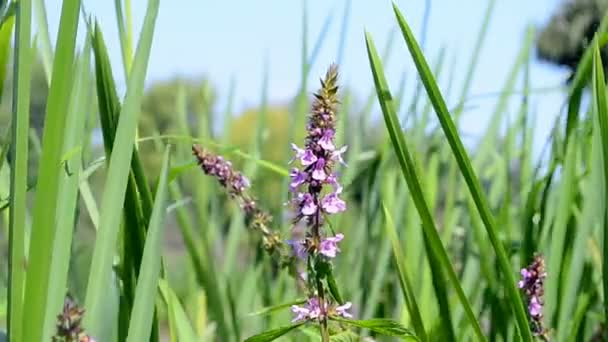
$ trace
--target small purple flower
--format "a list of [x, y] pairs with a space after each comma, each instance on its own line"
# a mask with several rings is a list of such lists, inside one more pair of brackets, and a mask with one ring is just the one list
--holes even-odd
[[334, 192], [330, 193], [323, 198], [321, 202], [321, 205], [324, 211], [329, 214], [333, 214], [347, 210], [346, 209], [346, 204], [343, 200], [338, 197], [338, 195], [341, 191], [341, 187]]
[[348, 146], [345, 145], [339, 149], [332, 152], [331, 155], [331, 159], [337, 161], [341, 164], [345, 166], [346, 166], [346, 164], [343, 159], [342, 155], [347, 151]]
[[332, 140], [335, 134], [334, 130], [332, 129], [327, 129], [319, 140], [318, 143], [324, 150], [328, 151], [332, 151], [336, 148]]
[[522, 280], [518, 281], [518, 287], [521, 289], [523, 289], [530, 278], [531, 277], [531, 273], [525, 268], [524, 268], [522, 269], [521, 269], [520, 273], [522, 277]]
[[534, 296], [530, 300], [529, 306], [528, 307], [530, 315], [534, 317], [538, 317], [542, 315], [542, 305], [539, 300], [538, 297]]
[[314, 202], [314, 200], [311, 194], [310, 193], [306, 193], [304, 194], [299, 194], [298, 198], [299, 197], [301, 205], [301, 213], [304, 215], [308, 216], [312, 215], [316, 212], [318, 207], [317, 206]]
[[322, 240], [319, 247], [319, 253], [329, 258], [335, 258], [337, 254], [340, 250], [337, 245], [337, 243], [344, 239], [344, 235], [340, 233], [333, 237], [329, 237]]
[[528, 313], [531, 319], [531, 329], [534, 335], [539, 336], [545, 335], [548, 331], [544, 328], [542, 320], [543, 302], [542, 298], [544, 293], [544, 281], [546, 277], [545, 262], [542, 256], [536, 255], [532, 263], [525, 268], [521, 269], [520, 273], [522, 277], [518, 283], [518, 287], [521, 288], [526, 297], [528, 308]]
[[304, 320], [310, 320], [318, 318], [323, 316], [323, 311], [320, 305], [318, 297], [312, 297], [307, 300], [307, 302], [302, 306], [293, 305], [291, 308], [292, 312], [297, 316], [291, 321], [296, 322]]
[[346, 302], [346, 303], [340, 306], [337, 306], [335, 309], [336, 314], [342, 317], [347, 318], [351, 318], [353, 317], [351, 313], [347, 312], [352, 306], [352, 303], [350, 302]]
[[306, 182], [308, 175], [306, 172], [301, 171], [296, 168], [293, 168], [290, 173], [291, 180], [290, 187], [291, 191], [295, 191], [299, 186]]
[[326, 174], [324, 169], [325, 165], [325, 159], [321, 158], [316, 162], [315, 167], [312, 173], [312, 178], [316, 180], [322, 181], [326, 179], [327, 178], [327, 174]]
[[311, 165], [317, 161], [317, 156], [309, 149], [302, 149], [293, 143], [291, 144], [292, 150], [296, 151], [295, 152], [295, 157], [290, 160], [289, 163], [291, 163], [296, 159], [300, 159], [302, 165], [305, 166]]
[[293, 252], [296, 257], [302, 259], [306, 259], [307, 255], [307, 251], [304, 242], [304, 240], [287, 240], [286, 243], [292, 247]]

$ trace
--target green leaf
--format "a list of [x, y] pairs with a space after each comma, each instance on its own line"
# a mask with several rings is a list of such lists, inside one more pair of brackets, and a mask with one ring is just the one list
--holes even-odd
[[250, 337], [245, 340], [245, 342], [267, 342], [275, 340], [280, 337], [292, 331], [297, 329], [307, 322], [303, 322], [288, 326], [282, 327], [264, 332]]
[[354, 320], [337, 317], [330, 317], [331, 320], [343, 323], [348, 325], [371, 330], [382, 335], [398, 337], [405, 340], [410, 339], [418, 341], [420, 340], [414, 333], [397, 322], [393, 320], [380, 318], [364, 320]]
[[172, 341], [187, 342], [195, 342], [199, 340], [188, 318], [184, 309], [180, 303], [178, 297], [170, 287], [167, 281], [162, 278], [159, 282], [159, 289], [163, 298], [167, 304], [167, 307], [169, 315], [169, 324], [172, 337]]
[[72, 174], [62, 173], [60, 179], [60, 187], [64, 193], [63, 199], [59, 202], [57, 224], [56, 238], [52, 243], [53, 254], [50, 266], [50, 273], [48, 293], [49, 300], [45, 314], [45, 332], [52, 332], [54, 328], [56, 317], [61, 310], [66, 292], [71, 253], [72, 237], [75, 227], [75, 221], [77, 210], [81, 163], [82, 157], [82, 149], [76, 148], [82, 143], [85, 130], [86, 106], [91, 98], [92, 92], [90, 78], [90, 39], [86, 39], [82, 56], [78, 60], [73, 87], [71, 101], [66, 122], [66, 132], [63, 149], [65, 155], [69, 151], [77, 151], [70, 160], [65, 160], [66, 166], [71, 165]]
[[58, 204], [65, 200], [63, 191], [59, 186], [60, 175], [63, 170], [61, 163], [61, 155], [64, 142], [69, 102], [72, 88], [74, 56], [80, 1], [76, 0], [67, 0], [62, 3], [62, 9], [53, 70], [53, 74], [48, 97], [42, 143], [42, 151], [39, 162], [38, 177], [32, 223], [32, 232], [30, 245], [23, 317], [23, 341], [39, 341], [48, 340], [50, 331], [43, 331], [48, 326], [44, 323], [46, 308], [49, 304], [48, 292], [53, 246], [50, 242], [55, 240]]
[[156, 192], [152, 214], [149, 227], [146, 236], [141, 268], [137, 283], [135, 298], [127, 339], [127, 341], [145, 341], [150, 339], [152, 325], [154, 314], [154, 307], [158, 280], [160, 273], [161, 265], [162, 243], [164, 236], [166, 205], [168, 175], [169, 165], [170, 147], [168, 146], [165, 151], [163, 158], [161, 173]]
[[[593, 57], [593, 101], [599, 123], [599, 130], [600, 134], [603, 160], [604, 182], [604, 187], [603, 191], [604, 195], [608, 194], [608, 108], [605, 79], [600, 51], [596, 41]], [[605, 204], [603, 216], [603, 235], [604, 239], [602, 255], [603, 255], [602, 264], [602, 271], [603, 288], [604, 294], [608, 294], [608, 273], [607, 269], [608, 265], [608, 204]], [[604, 310], [604, 315], [608, 318], [608, 300], [603, 300]]]
[[428, 242], [428, 254], [437, 260], [447, 274], [451, 285], [456, 289], [458, 297], [479, 340], [485, 340], [481, 328], [465, 295], [456, 273], [450, 261], [447, 253], [439, 237], [432, 215], [424, 197], [423, 191], [411, 156], [409, 152], [397, 118], [391, 94], [384, 75], [381, 63], [370, 35], [366, 31], [366, 41], [371, 70], [373, 75], [378, 97], [388, 131], [404, 177], [406, 181], [414, 203], [421, 219], [425, 238]]
[[145, 78], [156, 18], [158, 13], [159, 0], [151, 0], [149, 2], [134, 60], [132, 72], [129, 79], [124, 105], [119, 116], [114, 143], [108, 170], [108, 174], [101, 204], [100, 228], [95, 243], [85, 303], [85, 308], [87, 312], [84, 323], [89, 332], [95, 336], [99, 335], [103, 329], [104, 322], [100, 320], [105, 291], [110, 282], [112, 269], [112, 262], [115, 252], [118, 230], [121, 219], [121, 212], [124, 201], [135, 139], [137, 120], [139, 113]]
[[520, 334], [525, 341], [532, 341], [532, 336], [530, 332], [528, 321], [522, 300], [516, 285], [513, 268], [497, 233], [497, 228], [487, 200], [482, 192], [480, 183], [474, 171], [443, 98], [424, 56], [403, 16], [395, 4], [393, 4], [394, 10], [405, 41], [430, 99], [455, 158], [475, 203], [498, 258], [498, 264], [503, 274], [505, 287], [508, 297], [516, 318]]
[[[13, 92], [11, 130], [11, 162], [10, 199], [8, 271], [8, 303], [7, 328], [11, 339], [15, 341], [22, 341], [23, 315], [23, 294], [25, 285], [26, 245], [25, 233], [27, 210], [28, 145], [31, 62], [31, 47], [30, 43], [31, 27], [31, 5], [29, 1], [20, 2], [16, 14], [16, 24], [13, 81]], [[0, 64], [0, 68], [6, 67]], [[0, 163], [4, 163], [4, 157]]]
[[427, 341], [428, 339], [424, 326], [423, 321], [409, 276], [405, 267], [407, 265], [403, 251], [391, 215], [387, 208], [383, 204], [383, 209], [386, 220], [385, 229], [392, 244], [394, 261], [397, 268], [401, 290], [409, 313], [412, 318], [412, 323], [417, 334], [423, 341]]
[[266, 315], [292, 306], [293, 305], [298, 305], [302, 304], [306, 302], [306, 299], [299, 299], [293, 301], [276, 305], [263, 308], [257, 311], [248, 314], [248, 316], [255, 316]]

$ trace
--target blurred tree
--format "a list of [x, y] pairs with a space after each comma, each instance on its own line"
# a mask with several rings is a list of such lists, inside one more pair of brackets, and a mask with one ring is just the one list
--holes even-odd
[[[205, 79], [188, 79], [177, 77], [171, 79], [154, 83], [153, 85], [146, 90], [142, 103], [142, 113], [139, 126], [141, 136], [151, 135], [157, 130], [162, 134], [185, 134], [184, 129], [190, 127], [197, 127], [198, 119], [201, 115], [209, 116], [214, 104], [215, 94]], [[180, 94], [180, 90], [183, 93], [187, 118], [186, 127], [182, 127], [178, 113], [178, 101]], [[190, 134], [196, 135], [199, 132], [191, 131]]]
[[[608, 0], [566, 0], [552, 17], [546, 25], [540, 32], [537, 43], [537, 50], [539, 58], [554, 64], [566, 67], [572, 71], [576, 70], [585, 49], [592, 39], [597, 29], [602, 18], [608, 9]], [[601, 52], [604, 61], [608, 61], [608, 47], [604, 47]]]

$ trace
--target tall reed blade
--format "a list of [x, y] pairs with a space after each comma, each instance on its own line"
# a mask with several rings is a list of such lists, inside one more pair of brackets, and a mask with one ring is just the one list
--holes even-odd
[[478, 321], [468, 300], [465, 295], [456, 273], [450, 261], [447, 253], [440, 239], [431, 213], [424, 197], [424, 192], [420, 184], [413, 161], [407, 146], [397, 118], [391, 94], [386, 81], [381, 63], [370, 35], [366, 32], [366, 41], [370, 66], [374, 79], [378, 98], [387, 128], [404, 177], [407, 183], [417, 210], [420, 216], [424, 233], [428, 240], [429, 249], [428, 253], [434, 255], [448, 275], [449, 281], [454, 288], [478, 339], [484, 342], [485, 338]]
[[62, 165], [62, 151], [64, 144], [67, 115], [72, 86], [75, 43], [78, 24], [80, 0], [67, 0], [63, 2], [51, 83], [47, 102], [42, 144], [42, 152], [40, 157], [32, 226], [25, 294], [25, 302], [22, 322], [23, 332], [23, 341], [43, 341], [49, 332], [43, 330], [46, 326], [44, 322], [46, 308], [49, 303], [48, 292], [52, 254], [52, 243], [56, 237], [57, 208], [59, 203], [67, 199], [65, 194], [59, 187], [60, 174], [65, 171]]
[[101, 206], [100, 228], [95, 243], [85, 303], [87, 314], [84, 321], [87, 328], [93, 336], [98, 336], [103, 330], [104, 323], [101, 318], [106, 289], [110, 284], [112, 276], [112, 262], [115, 252], [118, 230], [121, 219], [120, 213], [125, 198], [130, 166], [135, 139], [137, 120], [140, 110], [141, 99], [143, 94], [144, 81], [147, 69], [155, 23], [158, 12], [159, 0], [150, 0], [148, 6], [128, 83], [127, 93], [119, 118], [116, 134], [109, 166], [107, 180], [103, 195]]
[[[604, 181], [604, 198], [607, 193], [608, 181], [608, 105], [604, 72], [599, 46], [597, 40], [594, 45], [593, 60], [593, 101], [599, 124], [599, 129], [601, 141], [603, 161]], [[608, 300], [605, 299], [608, 292], [608, 273], [607, 269], [608, 265], [608, 204], [605, 202], [603, 213], [603, 236], [604, 240], [602, 253], [603, 257], [602, 262], [602, 274], [604, 297], [603, 305], [605, 317], [608, 317]]]
[[525, 341], [532, 341], [532, 336], [529, 329], [528, 321], [522, 300], [517, 289], [512, 267], [502, 243], [498, 237], [496, 225], [487, 200], [481, 190], [481, 186], [468, 157], [446, 105], [428, 65], [410, 29], [403, 16], [395, 4], [393, 4], [396, 17], [409, 50], [428, 95], [432, 103], [446, 137], [473, 198], [475, 204], [488, 233], [491, 242], [497, 255], [499, 265], [504, 277], [505, 287], [518, 324], [520, 334]]
[[26, 195], [27, 189], [27, 179], [29, 115], [31, 58], [31, 5], [29, 1], [23, 1], [18, 3], [16, 10], [16, 25], [13, 82], [13, 98], [11, 140], [11, 173], [9, 237], [9, 255], [8, 310], [7, 323], [9, 340], [22, 341], [23, 295], [25, 283], [25, 267], [26, 263], [25, 248], [25, 233], [27, 209]]

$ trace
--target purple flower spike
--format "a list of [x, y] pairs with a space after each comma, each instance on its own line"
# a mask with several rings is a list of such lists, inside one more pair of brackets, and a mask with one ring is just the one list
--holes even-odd
[[340, 233], [335, 236], [326, 238], [320, 242], [319, 253], [327, 257], [331, 258], [335, 258], [337, 254], [340, 250], [336, 244], [344, 238], [343, 234]]
[[346, 303], [340, 306], [337, 306], [335, 309], [336, 314], [342, 317], [347, 318], [351, 318], [354, 316], [348, 312], [346, 311], [348, 310], [352, 307], [352, 303], [350, 302], [346, 302]]
[[316, 162], [314, 171], [312, 173], [312, 178], [316, 180], [322, 181], [326, 179], [327, 178], [327, 174], [326, 174], [324, 169], [325, 165], [325, 159], [321, 158]]
[[301, 196], [301, 213], [304, 215], [308, 216], [312, 215], [316, 212], [318, 207], [317, 206], [314, 202], [312, 195], [310, 193], [306, 193]]
[[327, 129], [319, 140], [318, 143], [324, 150], [328, 151], [332, 151], [336, 148], [332, 140], [335, 134], [334, 130], [332, 129]]
[[321, 205], [324, 211], [329, 214], [334, 214], [340, 212], [346, 211], [346, 204], [343, 200], [338, 197], [338, 195], [341, 191], [341, 187], [336, 190], [336, 191], [325, 196], [321, 202]]
[[296, 168], [293, 168], [290, 173], [291, 180], [290, 187], [291, 191], [295, 191], [299, 186], [306, 182], [308, 175], [306, 172], [301, 171]]

